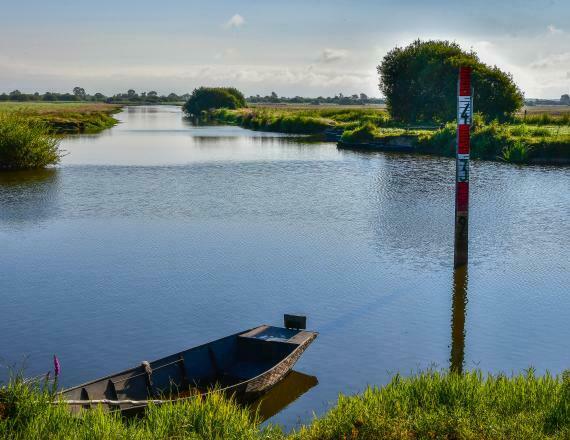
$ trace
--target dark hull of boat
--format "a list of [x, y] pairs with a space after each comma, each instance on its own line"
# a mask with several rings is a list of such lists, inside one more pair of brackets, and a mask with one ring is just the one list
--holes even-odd
[[303, 353], [316, 337], [318, 333], [268, 326], [261, 326], [226, 337], [134, 368], [68, 389], [61, 392], [61, 403], [68, 404], [73, 413], [100, 405], [108, 411], [120, 411], [126, 415], [136, 414], [148, 406], [151, 401], [157, 404], [179, 400], [189, 399], [209, 393], [214, 388], [241, 403], [247, 404], [253, 402], [279, 382], [288, 374]]

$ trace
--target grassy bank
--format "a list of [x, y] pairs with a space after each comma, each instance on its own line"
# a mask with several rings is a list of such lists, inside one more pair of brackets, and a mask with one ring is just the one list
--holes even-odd
[[[515, 124], [499, 124], [495, 122], [487, 125], [475, 125], [472, 131], [471, 144], [471, 156], [476, 159], [499, 160], [516, 163], [570, 163], [570, 125], [534, 125], [521, 123]], [[443, 128], [431, 133], [424, 133], [419, 136], [416, 145], [417, 151], [447, 156], [455, 155], [456, 129], [456, 124], [448, 124]]]
[[79, 133], [96, 133], [115, 125], [118, 121], [112, 116], [120, 110], [121, 106], [112, 104], [96, 103], [58, 103], [0, 102], [0, 113], [17, 113], [23, 116], [46, 123], [54, 133], [62, 134]]
[[212, 111], [211, 117], [220, 121], [239, 125], [243, 127], [258, 130], [300, 134], [316, 134], [328, 129], [347, 129], [354, 128], [364, 123], [369, 122], [379, 125], [384, 125], [390, 122], [389, 114], [384, 110], [373, 108], [369, 109], [362, 107], [358, 108], [325, 106], [282, 106], [278, 107], [256, 106], [256, 107], [233, 110], [221, 109]]
[[277, 427], [260, 427], [257, 419], [248, 411], [216, 394], [203, 399], [151, 407], [145, 416], [138, 419], [122, 420], [118, 416], [96, 411], [87, 411], [77, 417], [70, 415], [63, 406], [50, 404], [53, 395], [39, 384], [25, 384], [20, 380], [13, 381], [0, 392], [0, 437], [7, 439], [47, 438], [100, 439], [313, 439], [417, 439], [566, 439], [570, 437], [570, 373], [555, 377], [550, 375], [536, 377], [532, 371], [514, 377], [498, 376], [483, 376], [479, 371], [462, 375], [430, 371], [407, 378], [397, 376], [384, 388], [370, 388], [356, 396], [340, 396], [335, 407], [321, 418], [315, 418], [312, 423], [287, 434]]
[[[256, 106], [256, 107], [234, 110], [221, 109], [213, 111], [210, 116], [219, 121], [257, 130], [302, 134], [321, 134], [327, 131], [342, 133], [341, 144], [357, 147], [361, 145], [365, 148], [402, 143], [413, 151], [446, 156], [455, 155], [456, 124], [448, 124], [442, 127], [426, 124], [422, 126], [407, 126], [392, 120], [387, 112], [381, 108], [317, 106]], [[494, 122], [484, 124], [481, 118], [476, 118], [472, 134], [472, 157], [477, 159], [496, 160], [518, 163], [570, 163], [570, 113], [558, 110], [554, 112], [532, 112], [522, 113], [509, 123], [501, 124]]]

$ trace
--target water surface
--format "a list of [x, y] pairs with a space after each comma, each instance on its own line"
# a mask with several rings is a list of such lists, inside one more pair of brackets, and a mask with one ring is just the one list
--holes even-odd
[[333, 405], [338, 392], [356, 393], [370, 384], [385, 384], [394, 372], [409, 373], [421, 368], [458, 366], [513, 373], [531, 366], [556, 373], [570, 367], [569, 293], [570, 169], [474, 162], [471, 175], [470, 262], [468, 273], [452, 273], [454, 161], [444, 158], [394, 154], [339, 151], [333, 143], [310, 143], [274, 134], [254, 132], [230, 126], [191, 127], [176, 107], [132, 107], [120, 114], [121, 124], [97, 136], [70, 137], [62, 144], [68, 153], [60, 166], [52, 170], [0, 174], [0, 303], [0, 356], [7, 365], [28, 356], [28, 374], [38, 374], [51, 369], [51, 356], [57, 352], [62, 364], [64, 386], [81, 382], [263, 323], [280, 324], [284, 312], [308, 314], [310, 327], [321, 334], [295, 368], [319, 382], [270, 420], [292, 427]]

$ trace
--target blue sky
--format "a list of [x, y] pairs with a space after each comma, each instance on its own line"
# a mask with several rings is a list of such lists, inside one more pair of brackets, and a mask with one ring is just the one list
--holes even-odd
[[397, 45], [404, 45], [415, 39], [441, 38], [457, 41], [466, 49], [474, 48], [484, 62], [497, 65], [510, 72], [528, 97], [559, 97], [570, 89], [570, 2], [553, 0], [515, 1], [337, 1], [234, 1], [196, 2], [189, 0], [136, 1], [0, 0], [0, 91], [19, 89], [23, 91], [70, 90], [78, 84], [90, 92], [116, 93], [127, 89], [185, 92], [201, 85], [234, 85], [248, 94], [266, 94], [272, 91], [284, 96], [303, 95], [308, 96], [361, 93], [378, 96], [376, 67], [386, 52]]

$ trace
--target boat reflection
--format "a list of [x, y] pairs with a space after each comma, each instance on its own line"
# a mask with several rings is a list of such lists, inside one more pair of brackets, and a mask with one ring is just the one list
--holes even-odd
[[261, 421], [265, 421], [272, 417], [284, 409], [312, 388], [318, 384], [317, 377], [309, 375], [293, 370], [280, 382], [276, 385], [268, 392], [251, 404], [252, 411], [257, 411]]

